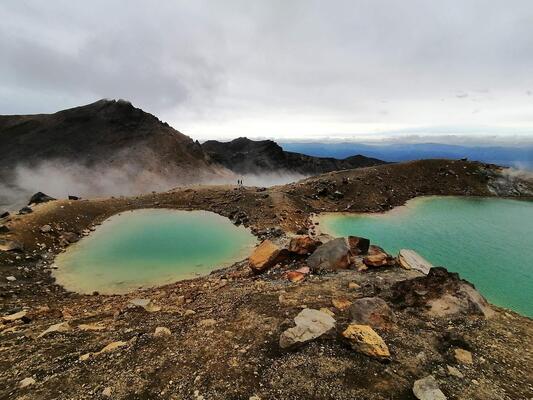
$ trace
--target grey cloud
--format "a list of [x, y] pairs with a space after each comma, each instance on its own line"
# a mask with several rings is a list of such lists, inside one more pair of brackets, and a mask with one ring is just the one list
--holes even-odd
[[[293, 121], [296, 117], [313, 121], [337, 121], [345, 127], [349, 122], [357, 131], [357, 124], [382, 123], [402, 125], [455, 124], [499, 125], [523, 123], [523, 114], [533, 113], [532, 105], [524, 95], [533, 84], [533, 3], [529, 0], [451, 0], [440, 2], [423, 0], [401, 1], [392, 0], [280, 1], [148, 1], [138, 0], [77, 2], [53, 0], [46, 1], [2, 2], [0, 6], [0, 81], [0, 113], [48, 112], [105, 97], [126, 98], [141, 107], [162, 116], [179, 129], [185, 127], [194, 132], [216, 132], [220, 124], [247, 118], [256, 121], [250, 126], [259, 128], [268, 121]], [[483, 111], [475, 114], [464, 106], [467, 95], [469, 100], [484, 101]], [[235, 136], [245, 134], [253, 136], [254, 132], [235, 132]]]

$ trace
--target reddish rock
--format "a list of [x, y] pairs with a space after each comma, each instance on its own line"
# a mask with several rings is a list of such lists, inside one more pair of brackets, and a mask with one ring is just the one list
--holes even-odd
[[281, 249], [275, 244], [269, 240], [265, 240], [258, 246], [256, 248], [249, 258], [249, 267], [256, 273], [260, 273], [268, 269], [276, 264]]
[[356, 299], [350, 307], [349, 312], [353, 323], [365, 325], [369, 325], [375, 328], [386, 329], [390, 328], [395, 321], [395, 317], [391, 309], [383, 299], [376, 297], [366, 297], [364, 298]]
[[297, 282], [301, 281], [306, 278], [305, 277], [306, 274], [296, 271], [288, 271], [285, 275], [289, 281], [293, 282]]
[[288, 249], [292, 253], [300, 255], [306, 255], [312, 253], [323, 243], [308, 236], [301, 236], [297, 237], [291, 238]]
[[380, 267], [394, 264], [394, 258], [387, 253], [381, 248], [377, 246], [370, 246], [369, 255], [363, 258], [363, 263], [368, 267]]

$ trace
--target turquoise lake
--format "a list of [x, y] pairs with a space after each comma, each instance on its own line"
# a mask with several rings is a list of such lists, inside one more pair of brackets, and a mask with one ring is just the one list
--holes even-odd
[[95, 291], [106, 294], [117, 293], [125, 293], [141, 287], [150, 287], [207, 274], [213, 270], [229, 265], [247, 257], [256, 244], [256, 239], [247, 229], [233, 225], [228, 219], [213, 213], [201, 211], [185, 211], [151, 209], [126, 212], [109, 218], [91, 234], [70, 247], [56, 258], [58, 269], [53, 272], [57, 282], [69, 290], [81, 293], [91, 293]]
[[425, 197], [410, 201], [404, 206], [383, 214], [326, 214], [319, 217], [321, 231], [336, 236], [356, 235], [366, 237], [392, 254], [397, 254], [401, 248], [414, 249], [435, 265], [445, 267], [451, 271], [458, 272], [461, 277], [472, 282], [491, 303], [512, 309], [533, 318], [533, 202], [491, 198]]

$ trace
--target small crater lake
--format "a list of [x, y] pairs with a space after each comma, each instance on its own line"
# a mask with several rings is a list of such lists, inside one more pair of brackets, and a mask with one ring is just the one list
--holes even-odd
[[354, 235], [367, 237], [373, 243], [381, 246], [390, 253], [396, 255], [401, 248], [413, 249], [437, 266], [443, 266], [473, 283], [488, 300], [494, 304], [509, 308], [533, 318], [533, 202], [505, 199], [487, 198], [439, 197], [425, 197], [411, 200], [404, 206], [383, 214], [342, 214], [338, 213], [324, 214], [319, 217], [321, 231], [336, 236]]
[[70, 247], [56, 258], [55, 263], [59, 268], [53, 272], [57, 282], [69, 290], [84, 293], [122, 294], [141, 287], [145, 288], [160, 285], [207, 274], [213, 270], [229, 265], [247, 257], [258, 241], [247, 228], [234, 226], [227, 218], [210, 212], [200, 211], [182, 211], [163, 209], [146, 209], [126, 212], [110, 217], [91, 234]]

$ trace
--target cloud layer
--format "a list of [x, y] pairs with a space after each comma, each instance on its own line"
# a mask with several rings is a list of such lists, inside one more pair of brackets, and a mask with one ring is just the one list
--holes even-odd
[[275, 1], [106, 1], [78, 2], [54, 0], [5, 2], [0, 5], [0, 114], [48, 112], [93, 101], [102, 97], [125, 98], [142, 108], [159, 115], [177, 128], [196, 138], [251, 136], [295, 138], [361, 135], [389, 132], [392, 137], [415, 130], [441, 134], [440, 126], [459, 134], [477, 131], [483, 137], [483, 127], [509, 137], [533, 135], [533, 5], [530, 0], [452, 0], [437, 2], [423, 0]]

